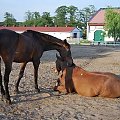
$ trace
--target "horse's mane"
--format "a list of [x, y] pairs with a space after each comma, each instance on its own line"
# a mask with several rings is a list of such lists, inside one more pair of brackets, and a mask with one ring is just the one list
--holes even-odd
[[[50, 35], [43, 33], [31, 30], [27, 30], [26, 32], [33, 32], [31, 33], [36, 34], [41, 35], [39, 36], [47, 39], [41, 39], [48, 42], [57, 44], [61, 46], [64, 45], [64, 41], [60, 39]], [[70, 46], [67, 42], [67, 46], [70, 47]]]

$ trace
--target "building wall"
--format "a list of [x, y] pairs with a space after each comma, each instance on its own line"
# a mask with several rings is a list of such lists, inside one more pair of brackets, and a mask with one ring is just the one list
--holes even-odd
[[80, 38], [81, 37], [80, 34], [81, 36], [81, 31], [76, 28], [72, 31], [70, 32], [43, 32], [43, 33], [51, 35], [58, 38], [62, 40], [70, 38], [74, 38], [74, 34], [77, 34], [76, 38]]
[[25, 31], [14, 31], [18, 33], [23, 33]]
[[[87, 40], [92, 41], [90, 42], [94, 41], [94, 33], [96, 30], [100, 30], [105, 31], [103, 27], [104, 26], [88, 26], [87, 24]], [[114, 41], [114, 40], [111, 36], [110, 38], [106, 36], [104, 37], [104, 41]], [[107, 34], [107, 31], [106, 32]]]
[[43, 32], [43, 33], [51, 35], [60, 39], [63, 40], [72, 35], [70, 34], [72, 33], [66, 32]]
[[[68, 42], [72, 44], [78, 44], [81, 37], [82, 31], [78, 30], [80, 29], [75, 28], [73, 31], [69, 32], [41, 32], [55, 37], [56, 37], [62, 40], [67, 39]], [[23, 31], [15, 31], [19, 33], [25, 32]], [[76, 38], [74, 38], [74, 34], [76, 34]], [[40, 32], [39, 30], [38, 32]]]
[[77, 38], [81, 38], [82, 36], [81, 37], [82, 31], [79, 29], [75, 28], [71, 33], [72, 38], [74, 35], [74, 33], [77, 33]]

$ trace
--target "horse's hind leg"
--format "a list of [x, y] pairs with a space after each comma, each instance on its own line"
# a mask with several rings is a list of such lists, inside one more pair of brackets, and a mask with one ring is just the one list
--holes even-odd
[[38, 75], [38, 70], [40, 62], [40, 60], [35, 60], [37, 61], [33, 61], [34, 71], [34, 77], [35, 85], [35, 89], [37, 92], [41, 92], [40, 91], [38, 87], [38, 81], [37, 83]]
[[12, 67], [12, 62], [8, 61], [10, 62], [5, 62], [5, 69], [4, 80], [5, 92], [5, 96], [6, 102], [7, 104], [11, 104], [10, 96], [8, 86], [9, 81], [9, 77]]
[[20, 70], [18, 79], [15, 86], [15, 93], [19, 93], [19, 89], [18, 89], [20, 81], [23, 76], [24, 72], [27, 62], [26, 62], [24, 63], [23, 63]]
[[2, 101], [5, 95], [5, 91], [2, 84], [2, 80], [1, 67], [1, 56], [0, 59], [0, 86], [2, 98]]

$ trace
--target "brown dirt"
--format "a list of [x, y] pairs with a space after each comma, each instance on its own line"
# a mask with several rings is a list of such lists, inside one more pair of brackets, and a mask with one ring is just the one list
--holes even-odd
[[[90, 97], [86, 97], [80, 96], [77, 94], [70, 94], [66, 95], [62, 94], [58, 94], [58, 93], [53, 91], [53, 88], [58, 77], [58, 75], [54, 72], [55, 68], [55, 55], [56, 51], [50, 51], [45, 53], [41, 59], [41, 64], [39, 68], [39, 77], [38, 79], [39, 87], [41, 91], [40, 93], [35, 92], [34, 87], [33, 72], [33, 68], [32, 63], [29, 63], [26, 68], [24, 76], [21, 81], [19, 89], [20, 89], [20, 94], [14, 94], [14, 86], [17, 79], [20, 68], [20, 64], [14, 63], [12, 72], [10, 76], [9, 89], [10, 87], [10, 93], [13, 104], [9, 106], [6, 106], [1, 100], [0, 103], [0, 120], [119, 120], [120, 118], [120, 98], [116, 98], [114, 99], [110, 98]], [[72, 55], [76, 64], [76, 65], [80, 66], [89, 71], [103, 71], [115, 73], [115, 74], [120, 75], [120, 47], [116, 47], [94, 46], [81, 46], [73, 45], [71, 49], [72, 51]], [[4, 67], [2, 67], [2, 71], [4, 71]]]

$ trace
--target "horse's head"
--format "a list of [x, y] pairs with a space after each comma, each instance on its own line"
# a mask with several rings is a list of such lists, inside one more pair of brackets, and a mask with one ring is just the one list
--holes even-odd
[[[61, 57], [56, 54], [56, 59], [57, 57], [56, 62], [56, 69], [59, 75], [60, 71], [64, 72], [62, 71], [67, 67], [69, 67], [66, 60], [65, 60]], [[72, 63], [71, 67], [74, 66], [76, 65], [73, 63]]]
[[67, 67], [67, 62], [63, 60], [64, 59], [56, 54], [56, 59], [57, 57], [56, 64], [56, 69], [59, 75], [60, 71], [61, 71], [65, 70], [63, 69]]
[[71, 54], [70, 45], [67, 41], [66, 39], [62, 42], [64, 42], [62, 46], [62, 48], [61, 46], [59, 51], [60, 55], [64, 61], [67, 61], [68, 66], [71, 66], [73, 64], [73, 60]]

